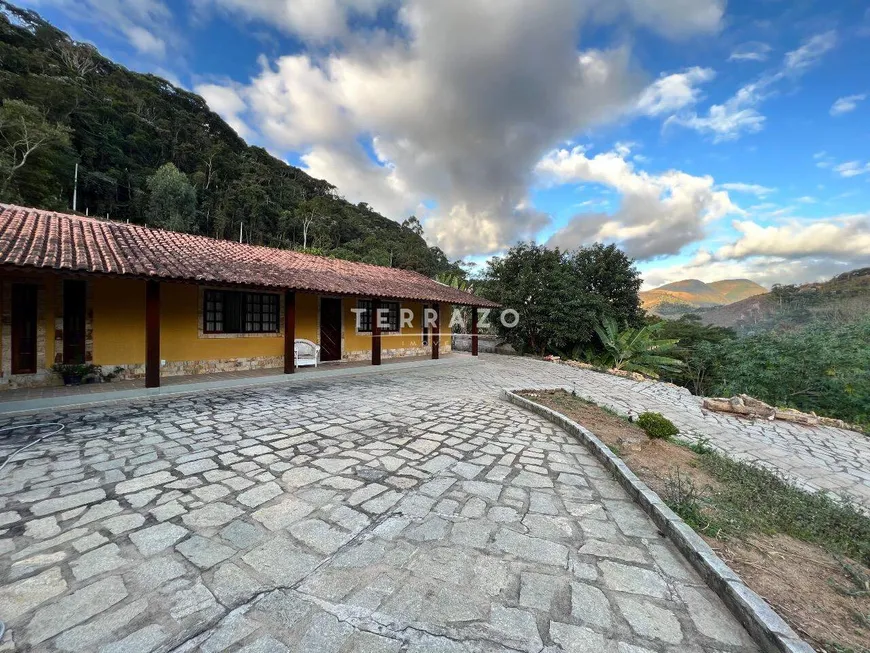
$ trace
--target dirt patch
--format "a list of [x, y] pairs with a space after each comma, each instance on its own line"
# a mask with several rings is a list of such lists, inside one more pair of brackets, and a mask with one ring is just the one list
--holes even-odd
[[[870, 649], [870, 584], [870, 569], [851, 560], [839, 558], [822, 547], [782, 534], [751, 533], [741, 537], [703, 537], [709, 544], [741, 577], [748, 586], [768, 601], [791, 626], [821, 653], [867, 653]], [[715, 496], [722, 485], [702, 467], [700, 454], [673, 442], [649, 439], [643, 430], [619, 415], [560, 390], [556, 391], [528, 391], [520, 394], [559, 412], [587, 428], [622, 458], [637, 476], [665, 499], [675, 477], [688, 479], [707, 496]]]

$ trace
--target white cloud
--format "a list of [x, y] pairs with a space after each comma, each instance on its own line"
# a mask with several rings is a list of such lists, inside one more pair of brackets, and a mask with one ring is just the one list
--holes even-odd
[[427, 213], [426, 209], [398, 176], [393, 165], [385, 161], [377, 162], [372, 160], [360, 149], [355, 147], [345, 148], [340, 145], [321, 145], [313, 148], [302, 157], [303, 166], [310, 175], [319, 178], [325, 178], [342, 190], [346, 196], [354, 198], [364, 198], [365, 202], [381, 211], [387, 215], [399, 217], [414, 214], [422, 219]]
[[622, 197], [620, 206], [614, 214], [579, 214], [551, 237], [549, 243], [565, 248], [571, 248], [597, 240], [619, 243], [629, 255], [643, 260], [678, 253], [684, 246], [703, 238], [705, 225], [730, 214], [742, 214], [741, 210], [731, 202], [727, 192], [715, 189], [713, 180], [710, 176], [698, 177], [672, 170], [656, 175], [636, 171], [624, 154], [617, 151], [601, 153], [590, 158], [581, 146], [569, 150], [554, 150], [538, 163], [537, 170], [542, 180], [557, 183], [572, 183], [589, 182], [601, 184], [619, 192]]
[[849, 178], [865, 174], [870, 174], [870, 163], [862, 163], [861, 161], [853, 160], [833, 166], [833, 170], [842, 177]]
[[[367, 201], [397, 220], [424, 201], [435, 206], [425, 222], [426, 231], [452, 256], [493, 253], [537, 232], [549, 222], [548, 216], [528, 206], [527, 191], [535, 164], [551, 147], [594, 125], [619, 117], [632, 109], [643, 87], [625, 48], [577, 51], [577, 32], [587, 20], [624, 20], [672, 36], [716, 30], [724, 3], [719, 0], [662, 0], [652, 3], [638, 1], [574, 0], [514, 0], [500, 4], [484, 0], [406, 0], [394, 15], [401, 28], [388, 35], [375, 30], [345, 38], [337, 31], [310, 29], [310, 38], [342, 38], [343, 46], [283, 57], [264, 65], [247, 86], [234, 88], [248, 109], [240, 112], [230, 96], [217, 99], [228, 103], [229, 116], [237, 121], [241, 116], [275, 148], [302, 151], [307, 171], [334, 182], [350, 201]], [[285, 11], [287, 2], [243, 3], [232, 0], [199, 0], [203, 8], [219, 3], [225, 10], [246, 11], [245, 17], [266, 20], [266, 12]], [[387, 3], [330, 0], [322, 12], [338, 6], [345, 18], [361, 12], [364, 18]], [[302, 24], [280, 13], [283, 28], [299, 31]], [[362, 146], [373, 142], [380, 161], [373, 162]]]
[[786, 70], [790, 72], [800, 72], [814, 65], [820, 60], [822, 56], [835, 47], [837, 40], [837, 35], [834, 29], [811, 37], [797, 49], [786, 54], [784, 65]]
[[637, 102], [637, 109], [638, 113], [649, 116], [655, 116], [673, 113], [697, 103], [702, 95], [698, 85], [712, 80], [715, 76], [715, 71], [709, 68], [693, 67], [682, 72], [662, 76], [646, 88], [640, 95]]
[[39, 7], [44, 5], [57, 7], [74, 18], [98, 24], [101, 28], [117, 37], [129, 41], [140, 54], [157, 59], [165, 58], [168, 44], [177, 42], [178, 36], [173, 26], [173, 16], [168, 6], [161, 0], [31, 0], [31, 3]]
[[692, 278], [708, 281], [731, 278], [748, 278], [767, 286], [777, 283], [803, 283], [825, 279], [849, 270], [870, 266], [870, 214], [860, 214], [831, 217], [816, 221], [791, 220], [777, 225], [761, 225], [754, 221], [736, 221], [733, 226], [738, 234], [733, 241], [713, 251], [701, 248], [690, 261], [648, 269], [644, 274], [645, 288], [651, 288], [683, 279]]
[[729, 191], [742, 193], [753, 194], [762, 198], [776, 191], [776, 189], [756, 184], [740, 183], [725, 183], [720, 185], [721, 188]]
[[213, 7], [230, 15], [251, 21], [266, 23], [307, 41], [320, 42], [349, 37], [350, 33], [350, 23], [355, 20], [374, 20], [381, 9], [397, 4], [395, 0], [193, 0], [201, 14], [205, 14]]
[[207, 84], [200, 84], [194, 87], [194, 92], [203, 97], [213, 111], [219, 114], [236, 132], [242, 139], [250, 139], [254, 134], [242, 117], [247, 109], [245, 101], [239, 91], [231, 85]]
[[741, 260], [714, 260], [712, 254], [702, 251], [690, 262], [654, 267], [644, 272], [644, 290], [685, 279], [697, 279], [708, 282], [726, 279], [749, 279], [769, 288], [775, 284], [806, 283], [829, 279], [836, 275], [870, 263], [870, 257], [839, 259], [827, 257], [793, 259], [771, 256], [758, 256]]
[[856, 109], [858, 103], [866, 99], [867, 95], [865, 94], [858, 94], [839, 98], [835, 101], [830, 110], [830, 114], [833, 116], [838, 116], [852, 111]]
[[736, 139], [745, 134], [757, 133], [763, 129], [766, 119], [757, 109], [765, 100], [776, 92], [776, 86], [784, 80], [797, 78], [820, 60], [822, 56], [836, 45], [836, 32], [830, 31], [812, 37], [806, 41], [797, 49], [787, 53], [780, 68], [772, 72], [765, 73], [752, 82], [741, 87], [736, 94], [721, 104], [715, 104], [710, 107], [705, 115], [692, 111], [679, 112], [669, 118], [665, 124], [680, 125], [712, 136], [714, 143]]
[[734, 49], [728, 59], [730, 61], [744, 62], [749, 61], [762, 62], [767, 60], [772, 49], [770, 45], [762, 42], [747, 42]]
[[701, 33], [709, 33], [718, 31], [725, 11], [725, 0], [611, 0], [607, 2], [588, 2], [598, 17], [610, 21], [626, 18], [638, 25], [648, 27], [670, 37], [680, 37]]
[[734, 221], [733, 226], [741, 236], [733, 243], [722, 247], [715, 252], [718, 260], [747, 258], [753, 256], [775, 256], [789, 258], [797, 258], [809, 256], [870, 256], [870, 213], [815, 221], [810, 223], [793, 220], [781, 225], [763, 226], [751, 221]]

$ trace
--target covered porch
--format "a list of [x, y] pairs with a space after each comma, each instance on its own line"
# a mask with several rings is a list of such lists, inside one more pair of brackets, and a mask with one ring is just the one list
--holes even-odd
[[[451, 351], [450, 334], [455, 307], [466, 307], [462, 318], [477, 345], [478, 310], [498, 307], [493, 302], [441, 283], [416, 272], [233, 242], [0, 204], [0, 389], [6, 392], [89, 379], [157, 389], [179, 377], [217, 373], [262, 373], [279, 368], [282, 374], [293, 375], [312, 358], [297, 356], [297, 341], [304, 340], [320, 352], [318, 363], [330, 361], [378, 366], [390, 358], [436, 360]], [[69, 393], [98, 391], [91, 387]]]
[[210, 390], [240, 388], [280, 384], [302, 385], [347, 377], [408, 372], [433, 366], [451, 368], [472, 364], [478, 360], [467, 353], [450, 353], [433, 360], [430, 356], [423, 356], [385, 359], [380, 366], [372, 366], [370, 361], [328, 362], [316, 367], [297, 368], [295, 374], [288, 376], [282, 368], [272, 368], [163, 377], [160, 387], [147, 388], [145, 378], [141, 378], [105, 383], [95, 383], [72, 386], [47, 386], [20, 388], [0, 392], [0, 415], [12, 414], [106, 403], [115, 401], [160, 396], [170, 396]]

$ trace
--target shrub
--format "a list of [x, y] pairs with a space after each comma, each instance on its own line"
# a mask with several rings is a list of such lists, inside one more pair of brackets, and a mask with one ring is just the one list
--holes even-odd
[[659, 439], [667, 439], [678, 434], [679, 430], [672, 422], [659, 413], [649, 412], [644, 412], [638, 418], [637, 423], [647, 434], [650, 438]]

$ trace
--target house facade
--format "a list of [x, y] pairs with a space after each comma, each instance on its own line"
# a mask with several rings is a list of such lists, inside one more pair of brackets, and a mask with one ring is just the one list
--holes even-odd
[[88, 218], [0, 204], [0, 389], [60, 383], [54, 364], [94, 364], [119, 379], [146, 377], [146, 386], [155, 387], [167, 376], [250, 369], [282, 368], [289, 374], [295, 370], [293, 343], [302, 338], [320, 345], [321, 362], [370, 360], [379, 365], [382, 358], [428, 355], [435, 357], [450, 350], [449, 325], [454, 306], [471, 306], [475, 332], [477, 309], [496, 306], [489, 301], [444, 285], [413, 272]]

